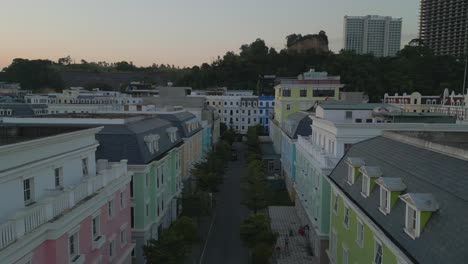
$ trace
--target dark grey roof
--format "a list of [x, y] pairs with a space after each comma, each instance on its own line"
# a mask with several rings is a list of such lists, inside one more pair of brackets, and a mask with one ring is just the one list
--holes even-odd
[[[468, 252], [465, 245], [468, 240], [468, 161], [428, 150], [383, 137], [377, 137], [372, 139], [356, 144], [349, 150], [330, 175], [330, 179], [346, 193], [348, 197], [356, 203], [386, 234], [389, 238], [417, 263], [466, 263], [468, 256]], [[351, 186], [346, 183], [348, 166], [345, 161], [349, 157], [359, 157], [363, 159], [366, 165], [379, 167], [385, 177], [401, 178], [407, 188], [404, 193], [414, 193], [418, 194], [427, 193], [432, 194], [439, 207], [432, 215], [420, 236], [414, 240], [403, 231], [405, 224], [405, 203], [399, 199], [395, 204], [388, 215], [384, 215], [378, 210], [379, 204], [379, 186], [375, 187], [368, 198], [361, 196], [362, 177], [358, 177], [355, 183]]]
[[312, 119], [308, 117], [309, 116], [305, 113], [301, 112], [297, 112], [288, 116], [286, 120], [284, 130], [289, 137], [292, 138], [297, 139], [298, 134], [299, 135], [304, 136], [308, 136], [312, 134], [312, 130], [311, 127], [312, 123]]
[[[175, 127], [173, 123], [159, 118], [149, 118], [138, 121], [120, 125], [105, 125], [103, 129], [96, 135], [100, 145], [97, 150], [96, 155], [98, 159], [107, 159], [111, 161], [119, 161], [122, 159], [128, 159], [128, 164], [147, 164], [153, 160], [157, 159], [169, 150], [181, 143], [182, 139], [180, 131], [177, 132], [177, 140], [172, 143], [166, 130], [171, 127]], [[160, 137], [158, 141], [159, 149], [157, 152], [153, 153], [150, 152], [144, 140], [145, 136], [157, 134]]]
[[168, 121], [173, 123], [175, 127], [177, 127], [181, 133], [182, 137], [187, 138], [196, 133], [202, 129], [201, 124], [198, 124], [198, 128], [189, 132], [188, 128], [185, 124], [186, 121], [193, 121], [197, 120], [195, 115], [189, 112], [183, 111], [185, 112], [181, 112], [173, 114], [162, 114], [157, 116], [161, 118]]
[[11, 109], [12, 111], [12, 115], [10, 115], [15, 117], [20, 116], [35, 116], [34, 109], [39, 109], [46, 110], [48, 105], [44, 104], [36, 104], [16, 103], [0, 103], [0, 109]]
[[379, 103], [354, 103], [335, 101], [324, 101], [319, 104], [323, 109], [332, 110], [371, 110], [375, 109], [379, 107], [385, 107], [394, 108], [396, 107], [387, 104]]

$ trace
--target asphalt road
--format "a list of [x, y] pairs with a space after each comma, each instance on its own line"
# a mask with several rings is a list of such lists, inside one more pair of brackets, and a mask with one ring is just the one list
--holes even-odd
[[239, 234], [240, 225], [243, 219], [248, 216], [248, 209], [240, 205], [241, 199], [240, 180], [241, 176], [247, 173], [247, 166], [245, 158], [246, 154], [246, 146], [241, 143], [234, 143], [233, 147], [237, 150], [238, 156], [238, 160], [229, 162], [224, 181], [216, 198], [216, 208], [213, 220], [204, 249], [200, 263], [205, 264], [248, 264], [248, 251], [242, 244]]

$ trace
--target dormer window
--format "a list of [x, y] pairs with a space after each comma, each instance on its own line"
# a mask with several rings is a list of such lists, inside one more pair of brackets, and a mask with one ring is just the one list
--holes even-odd
[[151, 134], [144, 137], [144, 141], [147, 147], [149, 152], [152, 154], [159, 151], [159, 142], [160, 136], [157, 134]]
[[349, 156], [346, 162], [347, 163], [349, 167], [348, 170], [347, 183], [350, 185], [354, 184], [355, 180], [357, 177], [359, 173], [359, 169], [360, 167], [365, 165], [364, 161], [360, 158], [350, 157]]
[[179, 130], [175, 127], [171, 127], [166, 130], [166, 132], [167, 132], [171, 142], [174, 143], [176, 140], [177, 142], [177, 133], [175, 133]]
[[380, 186], [380, 197], [379, 210], [384, 214], [390, 213], [392, 207], [396, 201], [401, 192], [405, 190], [407, 186], [403, 182], [401, 178], [380, 177], [374, 181]]
[[435, 198], [432, 194], [424, 193], [408, 193], [399, 197], [406, 203], [406, 209], [405, 226], [404, 230], [411, 238], [415, 239], [420, 236], [423, 229], [429, 220], [432, 213], [439, 209], [439, 205]]
[[362, 188], [361, 195], [365, 197], [368, 197], [372, 191], [375, 185], [375, 178], [378, 178], [382, 176], [382, 173], [379, 167], [367, 166], [362, 166], [359, 170], [362, 176]]

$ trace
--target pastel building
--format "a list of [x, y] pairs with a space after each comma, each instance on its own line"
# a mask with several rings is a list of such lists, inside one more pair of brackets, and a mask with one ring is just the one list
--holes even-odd
[[96, 149], [100, 146], [94, 136], [103, 128], [65, 128], [57, 126], [53, 128], [43, 128], [32, 125], [26, 126], [2, 126], [0, 128], [2, 136], [0, 142], [0, 191], [4, 197], [0, 202], [0, 263], [26, 264], [57, 263], [131, 263], [131, 253], [134, 247], [131, 236], [130, 215], [130, 188], [131, 174], [127, 170], [127, 161], [123, 159], [115, 162], [100, 159], [96, 161]]
[[309, 109], [317, 102], [327, 100], [338, 100], [340, 88], [344, 86], [341, 84], [339, 76], [329, 76], [327, 72], [316, 72], [313, 68], [309, 71], [299, 75], [297, 78], [281, 78], [277, 80], [278, 84], [274, 87], [275, 91], [275, 97], [274, 118], [278, 123], [280, 127], [283, 126], [285, 121], [290, 114], [300, 111], [304, 111]]
[[407, 131], [405, 132], [386, 132], [381, 136], [353, 145], [327, 179], [331, 183], [330, 243], [328, 251], [331, 263], [374, 263], [378, 264], [437, 263], [466, 263], [468, 252], [461, 249], [468, 238], [467, 220], [464, 216], [467, 208], [465, 186], [461, 183], [464, 173], [468, 168], [468, 162], [465, 147], [467, 132], [423, 131]]
[[273, 114], [275, 101], [273, 96], [259, 96], [258, 99], [259, 102], [258, 107], [259, 105], [258, 114], [259, 124], [263, 127], [263, 131], [265, 134], [269, 134], [269, 126], [270, 128], [269, 120], [270, 114]]

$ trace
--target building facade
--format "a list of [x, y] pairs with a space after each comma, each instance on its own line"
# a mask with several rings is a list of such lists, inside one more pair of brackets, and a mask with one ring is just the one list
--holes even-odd
[[258, 105], [259, 107], [258, 111], [259, 115], [258, 114], [259, 123], [263, 128], [263, 132], [268, 135], [269, 133], [269, 126], [270, 128], [269, 120], [270, 114], [272, 114], [274, 110], [274, 106], [275, 102], [274, 100], [274, 96], [260, 96], [258, 97], [259, 101]]
[[285, 121], [290, 114], [300, 111], [304, 111], [309, 109], [317, 102], [327, 100], [339, 100], [339, 89], [344, 86], [340, 82], [340, 76], [329, 76], [327, 72], [317, 72], [313, 69], [308, 72], [304, 73], [293, 79], [278, 79], [278, 83], [275, 87], [275, 95], [274, 118], [278, 123], [281, 128], [283, 126]]
[[344, 50], [352, 50], [359, 54], [372, 54], [377, 57], [395, 56], [400, 49], [401, 45], [401, 38], [402, 18], [395, 19], [397, 18], [378, 16], [344, 16]]
[[0, 231], [0, 263], [7, 263], [131, 263], [131, 253], [134, 247], [131, 237], [130, 217], [130, 188], [131, 174], [127, 170], [127, 160], [112, 162], [105, 160], [96, 160], [95, 152], [99, 145], [94, 136], [102, 128], [80, 129], [62, 129], [58, 127], [47, 129], [33, 126], [15, 127], [2, 126], [2, 143], [0, 147], [1, 173], [2, 182], [0, 186], [1, 192], [9, 199], [3, 199], [0, 216], [2, 223]]
[[468, 10], [468, 3], [463, 0], [442, 1], [434, 0], [422, 0], [420, 7], [420, 21], [419, 36], [425, 46], [430, 48], [438, 55], [450, 55], [458, 57], [462, 57], [467, 55], [467, 42], [468, 34], [467, 30]]
[[[410, 132], [387, 132], [383, 135], [354, 145], [336, 167], [328, 179], [332, 187], [331, 204], [331, 228], [329, 253], [332, 263], [375, 263], [379, 264], [394, 263], [465, 263], [468, 252], [457, 250], [463, 245], [468, 233], [464, 231], [465, 192], [459, 183], [461, 172], [468, 167], [467, 157], [464, 148], [460, 143], [466, 142], [467, 132], [423, 131]], [[436, 137], [443, 140], [433, 141]]]

